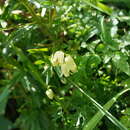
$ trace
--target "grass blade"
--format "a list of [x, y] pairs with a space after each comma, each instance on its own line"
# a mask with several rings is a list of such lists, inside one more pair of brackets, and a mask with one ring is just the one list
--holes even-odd
[[[69, 80], [75, 87], [89, 99], [93, 104], [94, 106], [95, 104], [96, 108], [98, 108], [102, 114], [103, 114], [114, 124], [120, 129], [123, 130], [127, 130], [127, 128], [120, 122], [110, 113], [104, 108], [96, 101], [90, 96], [85, 92], [76, 84], [72, 81], [70, 80]], [[84, 125], [86, 126], [82, 129], [85, 130], [92, 130], [92, 129], [87, 127], [87, 125]], [[118, 96], [120, 95], [119, 93]], [[115, 101], [115, 98], [114, 99]]]
[[5, 87], [3, 91], [0, 95], [0, 114], [4, 114], [6, 105], [8, 99], [9, 93], [10, 95], [11, 89], [10, 88], [16, 84], [21, 78], [22, 74], [18, 72], [14, 74], [14, 76], [7, 86]]
[[[103, 117], [105, 114], [106, 113], [103, 113], [99, 110], [87, 124], [85, 125], [83, 130], [89, 130], [94, 129], [99, 122]], [[103, 107], [104, 109], [109, 110], [111, 107], [121, 95], [130, 90], [130, 88], [127, 88], [123, 90], [119, 93], [106, 103]]]
[[102, 2], [96, 2], [96, 4], [94, 4], [91, 2], [87, 0], [84, 0], [85, 3], [91, 7], [106, 14], [108, 15], [112, 15], [113, 11], [113, 10], [106, 5], [101, 3]]

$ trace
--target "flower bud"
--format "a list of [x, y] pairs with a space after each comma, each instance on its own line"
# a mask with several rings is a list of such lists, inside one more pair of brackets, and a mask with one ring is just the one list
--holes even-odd
[[45, 92], [48, 98], [52, 100], [54, 97], [54, 91], [53, 93], [52, 89], [47, 89], [49, 90], [45, 90], [47, 91]]

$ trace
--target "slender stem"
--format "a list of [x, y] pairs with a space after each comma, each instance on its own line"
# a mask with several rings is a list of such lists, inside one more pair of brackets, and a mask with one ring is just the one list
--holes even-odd
[[47, 36], [52, 40], [53, 39], [52, 35], [51, 35], [49, 30], [51, 29], [48, 29], [48, 27], [44, 25], [44, 21], [43, 21], [41, 17], [40, 19], [40, 17], [36, 15], [35, 10], [30, 4], [27, 0], [22, 0], [19, 2], [23, 2], [22, 3], [27, 9], [29, 11], [33, 18], [40, 27], [42, 32], [45, 36]]
[[34, 22], [30, 23], [24, 24], [12, 26], [7, 28], [0, 28], [0, 31], [4, 31], [13, 29], [18, 28], [22, 28], [22, 27], [34, 24], [36, 22]]
[[21, 0], [22, 3], [27, 9], [31, 14], [34, 19], [38, 22], [40, 22], [40, 18], [36, 15], [33, 7], [31, 6], [30, 5], [27, 0]]

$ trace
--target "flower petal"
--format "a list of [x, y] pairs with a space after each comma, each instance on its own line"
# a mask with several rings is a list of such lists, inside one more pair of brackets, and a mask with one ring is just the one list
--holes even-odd
[[69, 69], [67, 64], [62, 64], [61, 67], [61, 71], [64, 76], [67, 77], [69, 76], [69, 73], [70, 69]]
[[60, 51], [58, 51], [52, 56], [51, 61], [53, 65], [54, 66], [63, 64], [64, 60], [64, 52]]

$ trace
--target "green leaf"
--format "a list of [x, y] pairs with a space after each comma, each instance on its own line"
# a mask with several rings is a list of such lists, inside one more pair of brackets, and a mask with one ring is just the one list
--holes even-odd
[[4, 117], [2, 116], [0, 116], [0, 130], [10, 130], [11, 129], [13, 125], [12, 122], [11, 122]]
[[91, 2], [87, 0], [84, 0], [85, 3], [91, 7], [93, 7], [93, 8], [98, 10], [106, 14], [111, 15], [112, 15], [113, 11], [111, 8], [104, 4], [100, 2], [95, 1], [97, 2]]
[[3, 91], [0, 95], [0, 115], [3, 115], [5, 113], [5, 109], [8, 98], [10, 91], [9, 86], [8, 86], [6, 87], [5, 87]]
[[130, 87], [130, 78], [127, 79], [123, 81], [122, 81], [121, 85], [124, 86], [128, 87], [129, 85]]
[[114, 6], [118, 6], [126, 8], [126, 7], [130, 8], [130, 1], [128, 0], [102, 0], [106, 3], [110, 3], [114, 5]]
[[126, 108], [125, 110], [122, 110], [122, 113], [123, 115], [120, 120], [126, 127], [130, 128], [130, 122], [129, 124], [130, 118], [130, 108]]
[[86, 35], [85, 36], [84, 40], [87, 41], [88, 40], [98, 33], [98, 29], [96, 27], [92, 27], [94, 28], [89, 29]]
[[96, 67], [101, 63], [101, 59], [99, 55], [95, 54], [90, 54], [88, 59], [87, 62], [87, 66], [90, 66], [92, 68]]
[[39, 48], [37, 49], [28, 49], [27, 51], [30, 53], [34, 53], [43, 52], [47, 52], [48, 50], [48, 48]]
[[31, 62], [26, 55], [25, 56], [23, 52], [20, 48], [14, 47], [13, 48], [13, 49], [16, 54], [17, 55], [18, 55], [20, 59], [23, 63], [24, 65], [25, 63], [25, 65], [29, 70], [29, 72], [34, 78], [35, 79], [41, 84], [44, 89], [45, 89], [46, 85], [42, 78], [41, 74], [38, 72], [36, 68]]
[[38, 60], [34, 62], [34, 64], [39, 65], [43, 64], [45, 62], [42, 60]]
[[100, 21], [101, 33], [102, 39], [104, 43], [105, 43], [107, 47], [113, 50], [118, 50], [119, 48], [119, 43], [117, 42], [111, 37], [110, 30], [111, 27], [107, 26], [109, 25], [105, 25], [104, 18], [104, 16], [102, 16]]
[[112, 60], [114, 64], [117, 68], [118, 69], [123, 72], [127, 74], [128, 75], [130, 75], [130, 69], [129, 65], [127, 61], [128, 57], [123, 54], [120, 52], [116, 52], [114, 56], [113, 55]]
[[22, 111], [22, 112], [20, 116], [16, 121], [15, 126], [19, 126], [24, 130], [49, 130], [49, 129], [51, 126], [52, 128], [51, 123], [46, 115], [46, 114], [43, 110], [37, 109], [34, 109], [30, 110], [26, 110]]
[[0, 115], [3, 114], [4, 114], [7, 101], [8, 101], [9, 95], [11, 91], [10, 87], [11, 88], [13, 86], [21, 79], [22, 73], [17, 72], [16, 74], [15, 72], [12, 79], [6, 87], [5, 86], [1, 94], [0, 95]]

